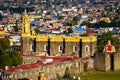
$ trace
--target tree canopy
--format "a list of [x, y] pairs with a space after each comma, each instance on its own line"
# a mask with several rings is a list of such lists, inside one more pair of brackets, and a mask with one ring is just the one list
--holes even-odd
[[5, 53], [9, 55], [9, 56], [12, 60], [13, 64], [12, 65], [14, 66], [21, 65], [23, 60], [22, 57], [20, 57], [18, 52], [13, 50], [6, 50]]
[[10, 43], [8, 39], [2, 38], [0, 40], [0, 51], [5, 51], [3, 50], [9, 49]]
[[18, 26], [18, 22], [17, 19], [15, 24], [17, 25], [13, 26], [14, 31], [17, 32], [19, 31]]
[[73, 29], [72, 28], [68, 28], [68, 34], [69, 34], [73, 33]]
[[112, 32], [108, 32], [106, 33], [101, 34], [103, 35], [98, 35], [97, 38], [97, 50], [101, 52], [102, 50], [103, 52], [104, 47], [108, 42], [108, 40], [110, 40], [112, 45], [114, 45], [117, 51], [118, 50], [120, 49], [120, 42], [119, 38], [115, 37], [113, 33]]
[[96, 23], [92, 23], [85, 21], [81, 24], [82, 25], [80, 26], [85, 25], [92, 28], [95, 27], [99, 28], [100, 27], [119, 27], [120, 25], [120, 20], [115, 19], [111, 20], [111, 22], [101, 21], [100, 21]]
[[0, 68], [3, 68], [4, 70], [5, 66], [12, 66], [13, 62], [12, 64], [12, 59], [10, 58], [8, 54], [3, 54], [1, 55], [0, 56]]
[[23, 61], [22, 57], [18, 55], [20, 54], [16, 51], [12, 50], [10, 50], [10, 43], [8, 39], [1, 38], [0, 41], [0, 54], [1, 52], [0, 57], [0, 68], [3, 68], [4, 70], [5, 66], [14, 66], [21, 65]]
[[65, 78], [70, 78], [71, 76], [69, 69], [69, 67], [66, 67], [64, 76], [62, 77]]
[[22, 57], [19, 56], [18, 52], [11, 50], [7, 49], [9, 50], [5, 50], [4, 53], [0, 55], [0, 68], [3, 68], [4, 70], [5, 66], [14, 66], [21, 65], [23, 61]]

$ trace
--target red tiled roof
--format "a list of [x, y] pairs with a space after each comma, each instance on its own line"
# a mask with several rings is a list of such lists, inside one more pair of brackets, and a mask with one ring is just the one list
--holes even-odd
[[103, 54], [117, 54], [119, 52], [103, 52]]
[[8, 40], [13, 38], [9, 37], [11, 36], [5, 36], [5, 39], [9, 39]]
[[20, 70], [22, 70], [34, 68], [42, 65], [42, 63], [40, 62], [36, 63], [35, 63], [23, 65], [12, 68], [14, 67], [12, 67], [7, 70], [3, 70], [6, 72], [14, 72]]
[[25, 56], [26, 55], [22, 53], [18, 54], [21, 56]]
[[[30, 69], [35, 68], [41, 66], [45, 66], [54, 64], [56, 62], [62, 62], [74, 60], [80, 59], [81, 58], [73, 57], [68, 57], [60, 56], [56, 57], [44, 56], [40, 56], [40, 58], [44, 60], [47, 59], [53, 59], [53, 61], [52, 62], [48, 62], [44, 63], [43, 61], [43, 63], [41, 62], [29, 64], [19, 66], [12, 68], [14, 67], [9, 68], [9, 70], [4, 70], [4, 72], [13, 72], [21, 70]], [[25, 54], [21, 53], [19, 54], [22, 56], [26, 56]], [[34, 55], [26, 55], [28, 56], [32, 56]]]
[[0, 28], [0, 31], [4, 31], [4, 27], [2, 28]]
[[22, 56], [35, 56], [35, 54], [28, 54], [21, 53], [19, 54], [22, 58]]

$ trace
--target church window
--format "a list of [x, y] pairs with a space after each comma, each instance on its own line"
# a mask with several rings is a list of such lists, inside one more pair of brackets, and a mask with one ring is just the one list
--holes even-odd
[[85, 48], [85, 52], [89, 52], [90, 50], [88, 45], [86, 45]]
[[33, 51], [33, 47], [34, 48], [32, 43], [30, 46], [30, 51]]
[[78, 67], [78, 61], [76, 64], [76, 67]]
[[75, 46], [73, 46], [73, 52], [77, 51], [77, 47]]
[[59, 46], [58, 48], [59, 52], [62, 52], [62, 46]]
[[44, 51], [47, 51], [48, 50], [48, 46], [46, 45], [44, 45]]

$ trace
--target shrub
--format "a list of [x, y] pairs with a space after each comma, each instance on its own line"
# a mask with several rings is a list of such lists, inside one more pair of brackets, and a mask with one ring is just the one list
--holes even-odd
[[64, 78], [70, 78], [71, 76], [69, 69], [69, 67], [66, 67], [65, 73], [63, 77]]

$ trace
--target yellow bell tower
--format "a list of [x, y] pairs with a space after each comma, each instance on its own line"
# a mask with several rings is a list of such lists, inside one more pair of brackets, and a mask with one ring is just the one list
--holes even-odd
[[22, 18], [22, 37], [30, 37], [30, 20], [28, 15], [25, 9], [24, 14], [24, 16]]
[[22, 37], [21, 35], [22, 39], [22, 52], [26, 54], [29, 54], [30, 52], [30, 42], [31, 38], [30, 37], [31, 35], [30, 30], [31, 32], [30, 25], [30, 20], [28, 15], [25, 9], [24, 14], [22, 18], [22, 32], [21, 33]]

